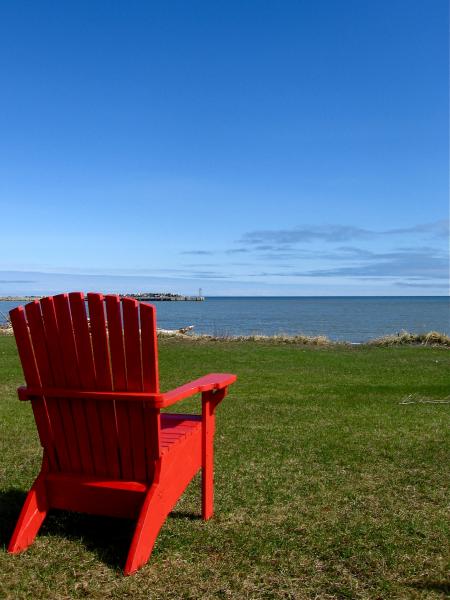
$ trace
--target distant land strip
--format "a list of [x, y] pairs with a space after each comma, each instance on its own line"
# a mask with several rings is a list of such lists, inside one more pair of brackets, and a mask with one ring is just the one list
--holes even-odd
[[[126, 297], [133, 298], [139, 301], [203, 301], [205, 300], [204, 296], [191, 296], [168, 293], [131, 293], [129, 294], [119, 294], [120, 297]], [[40, 299], [44, 296], [31, 296], [6, 296], [0, 297], [0, 301], [17, 302], [26, 302]]]

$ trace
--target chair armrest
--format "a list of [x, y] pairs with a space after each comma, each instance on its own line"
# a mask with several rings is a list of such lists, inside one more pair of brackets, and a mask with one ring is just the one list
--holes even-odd
[[212, 373], [198, 379], [183, 385], [168, 392], [161, 394], [159, 398], [155, 400], [155, 407], [160, 408], [165, 408], [179, 401], [198, 393], [220, 390], [226, 388], [237, 380], [237, 376], [233, 374]]
[[135, 402], [147, 402], [152, 408], [165, 408], [183, 399], [198, 393], [224, 389], [237, 380], [236, 375], [230, 374], [210, 374], [205, 376], [165, 393], [130, 392], [112, 391], [80, 390], [74, 390], [62, 388], [31, 387], [23, 386], [18, 388], [19, 400], [31, 400], [35, 397], [62, 398], [73, 398], [99, 400], [109, 401], [116, 400]]

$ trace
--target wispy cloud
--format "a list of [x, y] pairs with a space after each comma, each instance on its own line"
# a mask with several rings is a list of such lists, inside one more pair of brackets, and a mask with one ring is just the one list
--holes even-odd
[[366, 276], [389, 277], [408, 277], [412, 276], [419, 277], [423, 279], [447, 279], [449, 272], [449, 265], [448, 258], [435, 253], [421, 251], [411, 252], [404, 252], [399, 251], [376, 255], [375, 253], [370, 259], [356, 265], [338, 267], [334, 268], [310, 270], [306, 274], [311, 277], [359, 277]]
[[215, 271], [193, 271], [189, 273], [188, 272], [189, 277], [195, 278], [208, 279], [229, 279], [230, 275]]
[[302, 278], [306, 277], [321, 278], [349, 277], [364, 280], [386, 278], [416, 279], [421, 281], [430, 280], [447, 280], [449, 276], [449, 260], [447, 254], [441, 250], [430, 247], [421, 247], [417, 248], [401, 248], [386, 252], [373, 252], [356, 248], [340, 248], [335, 255], [327, 252], [326, 259], [352, 263], [336, 267], [328, 267], [313, 269], [288, 269], [273, 271], [263, 271], [252, 273], [251, 277], [287, 277]]
[[439, 237], [447, 238], [449, 235], [449, 231], [450, 223], [448, 219], [442, 219], [431, 223], [421, 224], [408, 228], [399, 228], [385, 231], [383, 233], [391, 235], [398, 235], [414, 233], [424, 234], [428, 234], [432, 236]]
[[205, 250], [192, 250], [190, 251], [182, 251], [181, 254], [188, 255], [211, 255], [215, 253], [213, 251]]
[[274, 245], [283, 246], [308, 242], [320, 241], [330, 243], [336, 243], [354, 240], [367, 240], [379, 238], [385, 236], [398, 236], [414, 234], [423, 236], [440, 238], [449, 236], [449, 220], [440, 220], [432, 223], [420, 224], [406, 228], [396, 228], [379, 231], [347, 225], [327, 225], [323, 226], [311, 225], [306, 225], [288, 229], [269, 230], [269, 229], [246, 232], [239, 241], [240, 243], [252, 247], [257, 250], [274, 250]]
[[204, 262], [206, 263], [187, 263], [183, 264], [183, 267], [188, 268], [192, 268], [196, 269], [203, 268], [217, 267], [220, 266], [219, 263], [208, 263]]
[[0, 284], [22, 284], [35, 283], [35, 280], [17, 279], [0, 279]]
[[406, 282], [401, 281], [397, 282], [393, 282], [396, 287], [411, 288], [429, 288], [434, 289], [445, 290], [449, 291], [449, 284], [447, 283], [425, 282], [426, 281], [418, 282]]
[[267, 244], [287, 245], [285, 244], [296, 244], [304, 242], [309, 242], [317, 240], [331, 242], [337, 242], [370, 237], [373, 232], [360, 228], [351, 226], [335, 225], [327, 226], [304, 226], [290, 229], [270, 230], [258, 230], [245, 233], [239, 242], [263, 248], [274, 249]]

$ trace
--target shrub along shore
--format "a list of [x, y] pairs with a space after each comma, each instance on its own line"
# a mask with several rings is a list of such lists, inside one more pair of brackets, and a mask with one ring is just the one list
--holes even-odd
[[[309, 336], [301, 334], [293, 335], [278, 334], [270, 336], [257, 334], [246, 336], [237, 335], [223, 336], [215, 336], [207, 334], [195, 334], [189, 327], [177, 330], [158, 329], [158, 338], [177, 338], [200, 342], [228, 342], [232, 341], [239, 342], [258, 342], [280, 344], [288, 344], [327, 347], [331, 346], [354, 345], [387, 346], [413, 345], [450, 347], [450, 336], [440, 332], [432, 331], [425, 333], [412, 333], [404, 331], [372, 339], [365, 342], [357, 343], [342, 341], [334, 341], [324, 335], [314, 336]], [[12, 335], [13, 331], [10, 323], [0, 324], [0, 335]]]
[[237, 336], [214, 336], [206, 334], [194, 334], [190, 333], [186, 334], [178, 331], [163, 330], [158, 332], [159, 337], [178, 337], [195, 341], [240, 342], [259, 342], [281, 344], [287, 344], [317, 346], [324, 347], [362, 345], [379, 346], [413, 345], [450, 347], [450, 336], [443, 333], [433, 331], [417, 334], [404, 331], [394, 334], [384, 336], [359, 343], [355, 343], [343, 341], [334, 341], [324, 335], [314, 336], [309, 336], [300, 334], [296, 335], [282, 335], [280, 334], [271, 336], [263, 335]]

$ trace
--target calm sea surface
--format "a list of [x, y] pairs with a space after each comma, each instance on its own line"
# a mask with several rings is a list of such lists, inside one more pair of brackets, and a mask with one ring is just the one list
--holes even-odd
[[[280, 333], [288, 334], [325, 335], [334, 340], [344, 340], [352, 342], [360, 342], [383, 335], [405, 330], [418, 333], [434, 330], [450, 334], [450, 297], [415, 297], [211, 297], [202, 302], [156, 302], [159, 328], [175, 329], [194, 324], [194, 332], [218, 335], [248, 335], [256, 333], [270, 335]], [[20, 303], [0, 302], [0, 311], [4, 314]], [[0, 313], [0, 322], [5, 320]]]

